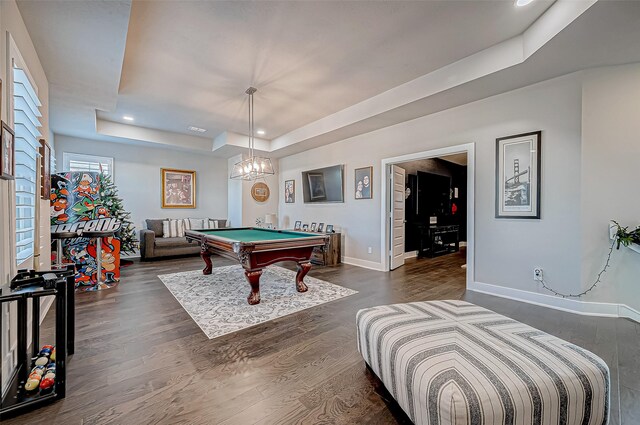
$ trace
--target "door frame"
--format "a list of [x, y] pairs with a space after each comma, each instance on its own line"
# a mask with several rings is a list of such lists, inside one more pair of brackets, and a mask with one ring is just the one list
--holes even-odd
[[459, 145], [435, 149], [382, 159], [381, 164], [381, 169], [384, 173], [381, 183], [381, 212], [381, 250], [382, 256], [381, 261], [384, 271], [390, 271], [391, 229], [390, 216], [391, 200], [390, 173], [391, 165], [396, 165], [400, 163], [416, 160], [439, 157], [459, 153], [467, 153], [467, 245], [466, 258], [467, 262], [466, 277], [467, 288], [474, 282], [475, 273], [474, 260], [475, 237], [474, 226], [475, 194], [475, 143], [468, 143]]

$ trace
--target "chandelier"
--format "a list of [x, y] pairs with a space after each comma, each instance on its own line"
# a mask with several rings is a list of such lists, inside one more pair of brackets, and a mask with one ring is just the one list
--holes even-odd
[[253, 87], [249, 87], [245, 92], [249, 97], [249, 147], [250, 153], [248, 158], [235, 164], [231, 173], [230, 178], [231, 179], [254, 180], [275, 174], [270, 158], [258, 156], [254, 155], [254, 147], [255, 143], [254, 132], [254, 100], [253, 96], [257, 89]]

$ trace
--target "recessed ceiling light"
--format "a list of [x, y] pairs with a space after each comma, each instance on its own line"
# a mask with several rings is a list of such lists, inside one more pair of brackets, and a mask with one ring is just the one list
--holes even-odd
[[516, 6], [520, 7], [525, 6], [534, 1], [535, 0], [516, 0], [515, 3]]
[[256, 134], [260, 135], [264, 135], [266, 134], [265, 130], [259, 129], [257, 131], [256, 129]]
[[190, 131], [192, 131], [202, 133], [206, 132], [207, 130], [205, 129], [193, 126], [189, 126], [188, 129]]
[[127, 121], [134, 121], [134, 118], [130, 116], [123, 116], [123, 119]]

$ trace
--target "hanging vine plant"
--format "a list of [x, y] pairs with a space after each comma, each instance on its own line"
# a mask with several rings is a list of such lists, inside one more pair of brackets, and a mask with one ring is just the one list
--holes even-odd
[[616, 248], [619, 249], [621, 245], [627, 247], [634, 243], [640, 245], [640, 226], [639, 226], [632, 230], [629, 230], [629, 226], [623, 227], [616, 221], [612, 221], [615, 227], [616, 233], [615, 231]]
[[[614, 248], [619, 249], [621, 245], [628, 247], [636, 243], [640, 249], [640, 225], [633, 230], [629, 230], [629, 226], [623, 227], [617, 222], [612, 220], [613, 225], [611, 228], [616, 232], [611, 234], [612, 242], [609, 248], [605, 264], [598, 274], [594, 282], [585, 290], [579, 293], [564, 293], [557, 291], [549, 286], [544, 280], [541, 281], [542, 287], [551, 292], [555, 295], [564, 298], [579, 298], [591, 291], [601, 282], [602, 275], [606, 273], [607, 270], [610, 266], [611, 258]], [[637, 249], [633, 249], [639, 252]]]

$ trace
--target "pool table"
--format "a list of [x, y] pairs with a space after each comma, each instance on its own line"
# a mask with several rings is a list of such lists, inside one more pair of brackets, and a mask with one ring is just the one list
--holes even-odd
[[328, 244], [329, 236], [325, 234], [246, 227], [248, 228], [234, 228], [195, 230], [186, 230], [185, 235], [188, 241], [198, 243], [201, 248], [201, 256], [206, 264], [202, 274], [208, 275], [212, 273], [211, 253], [215, 253], [230, 258], [238, 260], [245, 270], [245, 276], [251, 287], [251, 291], [248, 297], [248, 304], [253, 305], [260, 303], [260, 290], [259, 281], [264, 267], [281, 261], [293, 261], [297, 263], [296, 288], [298, 292], [306, 292], [308, 288], [303, 280], [311, 267], [310, 258], [315, 247], [324, 247]]

